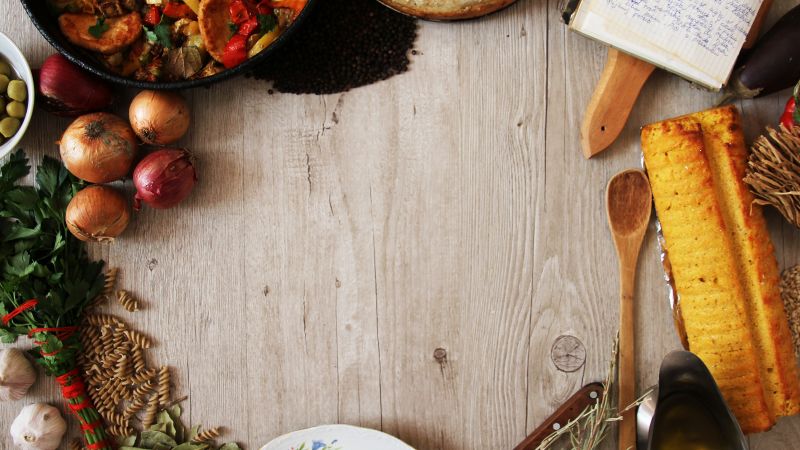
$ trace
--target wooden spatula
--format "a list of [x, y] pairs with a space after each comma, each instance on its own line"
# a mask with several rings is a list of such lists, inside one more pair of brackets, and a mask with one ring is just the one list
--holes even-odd
[[[587, 159], [608, 148], [617, 138], [624, 127], [642, 88], [655, 67], [648, 63], [609, 47], [606, 65], [586, 110], [580, 132], [582, 150]], [[760, 28], [773, 0], [764, 0], [744, 45], [745, 49], [752, 47], [757, 39]]]

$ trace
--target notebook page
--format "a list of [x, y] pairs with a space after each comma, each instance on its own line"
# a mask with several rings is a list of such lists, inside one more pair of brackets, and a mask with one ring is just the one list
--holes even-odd
[[727, 80], [760, 6], [762, 0], [583, 0], [570, 26], [575, 30], [632, 54], [712, 89], [719, 89]]

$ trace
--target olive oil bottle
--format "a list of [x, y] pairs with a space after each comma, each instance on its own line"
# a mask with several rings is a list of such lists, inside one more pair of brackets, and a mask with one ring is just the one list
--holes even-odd
[[748, 450], [747, 442], [738, 423], [725, 402], [711, 374], [701, 360], [694, 354], [684, 351], [674, 351], [667, 355], [662, 363], [659, 373], [658, 398], [649, 428], [647, 450]]
[[657, 405], [661, 413], [654, 419], [650, 450], [736, 450], [740, 449], [733, 436], [727, 436], [724, 429], [713, 412], [694, 395], [677, 393], [666, 398]]

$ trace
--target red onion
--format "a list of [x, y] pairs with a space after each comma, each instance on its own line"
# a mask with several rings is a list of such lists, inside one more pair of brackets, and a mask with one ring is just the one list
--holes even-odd
[[153, 208], [160, 209], [171, 208], [185, 199], [191, 192], [197, 180], [196, 172], [193, 163], [193, 156], [186, 149], [161, 149], [147, 155], [136, 167], [133, 173], [133, 180], [136, 192], [133, 209], [140, 210], [142, 201]]
[[75, 117], [86, 113], [100, 111], [110, 106], [113, 100], [113, 92], [107, 83], [72, 63], [60, 54], [54, 54], [46, 59], [38, 73], [37, 91], [45, 109], [54, 114], [62, 116]]

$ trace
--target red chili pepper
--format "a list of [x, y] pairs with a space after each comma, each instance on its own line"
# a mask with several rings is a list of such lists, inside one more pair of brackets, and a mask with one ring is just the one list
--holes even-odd
[[800, 125], [800, 122], [795, 121], [795, 114], [798, 110], [796, 108], [796, 99], [792, 96], [787, 102], [783, 113], [780, 119], [781, 124], [783, 124], [787, 129], [791, 129], [794, 125]]
[[797, 104], [800, 103], [800, 81], [797, 82], [799, 83], [795, 86], [792, 97], [787, 101], [784, 112], [781, 116], [780, 121], [788, 130], [796, 126], [800, 125], [800, 109], [797, 109]]
[[172, 2], [168, 2], [164, 7], [163, 14], [173, 19], [190, 18], [196, 17], [194, 11], [187, 5], [182, 3]]
[[247, 60], [247, 37], [240, 34], [235, 34], [228, 42], [225, 47], [223, 54], [223, 65], [227, 68], [231, 68], [236, 66]]
[[161, 12], [158, 6], [152, 4], [147, 11], [144, 18], [144, 22], [152, 26], [156, 25], [160, 22], [161, 18]]
[[251, 14], [248, 8], [245, 4], [243, 0], [233, 0], [230, 4], [229, 8], [229, 12], [231, 17], [231, 21], [235, 24], [240, 24], [250, 19]]
[[239, 26], [237, 33], [243, 36], [248, 37], [256, 31], [259, 27], [259, 23], [257, 17], [252, 17], [246, 21]]

